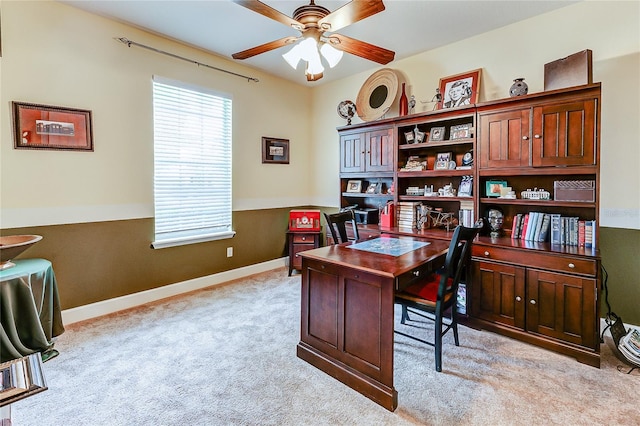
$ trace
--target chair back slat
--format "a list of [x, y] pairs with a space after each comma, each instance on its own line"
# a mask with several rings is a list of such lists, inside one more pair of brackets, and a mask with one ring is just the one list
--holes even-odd
[[327, 227], [329, 230], [335, 244], [349, 241], [347, 230], [347, 225], [349, 225], [352, 229], [354, 240], [360, 240], [355, 217], [353, 210], [346, 210], [346, 211], [330, 214], [324, 213], [325, 219], [327, 223]]

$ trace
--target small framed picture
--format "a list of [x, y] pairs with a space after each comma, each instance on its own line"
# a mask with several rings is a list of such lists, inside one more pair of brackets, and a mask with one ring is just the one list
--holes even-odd
[[404, 131], [405, 139], [405, 140], [407, 144], [411, 144], [415, 143], [415, 135], [413, 131], [406, 131], [405, 133]]
[[429, 141], [444, 141], [445, 127], [432, 127], [429, 133]]
[[507, 187], [507, 182], [505, 181], [501, 181], [491, 180], [486, 182], [486, 197], [496, 197], [496, 198], [501, 196], [501, 189]]
[[417, 127], [414, 130], [415, 139], [415, 143], [423, 143], [425, 140], [425, 132], [420, 131]]
[[460, 125], [455, 125], [450, 128], [450, 135], [449, 139], [451, 140], [462, 139], [471, 137], [471, 124], [462, 124]]
[[463, 176], [458, 190], [458, 196], [463, 197], [468, 197], [472, 196], [473, 179], [473, 175], [466, 175], [468, 176]]
[[[444, 170], [449, 169], [449, 165], [451, 160], [452, 154], [451, 152], [447, 152], [445, 153], [438, 153], [437, 155], [434, 169], [437, 170]], [[454, 167], [455, 169], [455, 164]]]
[[262, 137], [262, 163], [285, 164], [289, 164], [289, 140], [285, 139], [279, 139], [268, 137]]
[[361, 193], [362, 187], [362, 181], [360, 180], [349, 180], [347, 184], [346, 192], [349, 193]]
[[370, 183], [366, 190], [367, 195], [368, 194], [374, 194], [378, 193], [377, 191], [378, 187], [378, 183]]

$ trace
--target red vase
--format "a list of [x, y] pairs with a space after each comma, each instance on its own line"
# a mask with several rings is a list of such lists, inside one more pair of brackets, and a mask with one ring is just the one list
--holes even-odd
[[399, 115], [402, 116], [406, 116], [408, 113], [408, 100], [405, 91], [405, 83], [402, 83], [402, 92], [399, 103]]

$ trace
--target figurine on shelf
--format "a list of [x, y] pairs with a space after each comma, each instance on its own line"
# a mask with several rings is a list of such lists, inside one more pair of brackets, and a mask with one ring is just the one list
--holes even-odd
[[439, 196], [446, 197], [455, 197], [456, 195], [456, 190], [454, 189], [452, 184], [451, 183], [446, 185], [438, 190]]
[[495, 238], [499, 237], [502, 233], [502, 226], [504, 218], [503, 212], [499, 209], [493, 208], [488, 211], [487, 214], [488, 223], [490, 231], [490, 237]]

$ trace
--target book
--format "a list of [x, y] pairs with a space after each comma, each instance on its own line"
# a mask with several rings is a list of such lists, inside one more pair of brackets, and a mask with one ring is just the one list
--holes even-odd
[[580, 247], [584, 247], [585, 245], [585, 229], [586, 221], [582, 220], [578, 220], [578, 246]]
[[532, 237], [532, 241], [537, 242], [539, 241], [541, 231], [544, 217], [544, 213], [537, 213], [537, 217], [535, 231]]
[[549, 240], [550, 229], [551, 215], [549, 214], [544, 214], [543, 220], [538, 239], [537, 241], [540, 242], [545, 242]]
[[522, 230], [520, 234], [520, 239], [523, 240], [525, 239], [526, 231], [528, 227], [529, 218], [529, 214], [525, 214], [523, 219]]
[[551, 214], [551, 225], [550, 240], [551, 244], [557, 245], [561, 244], [561, 214]]
[[525, 241], [532, 241], [535, 231], [537, 223], [539, 213], [537, 212], [530, 212], [529, 215], [529, 221], [525, 237]]
[[585, 224], [585, 248], [592, 248], [593, 244], [593, 221], [586, 221]]
[[511, 237], [513, 239], [518, 239], [519, 222], [522, 216], [522, 214], [516, 214], [513, 219]]

